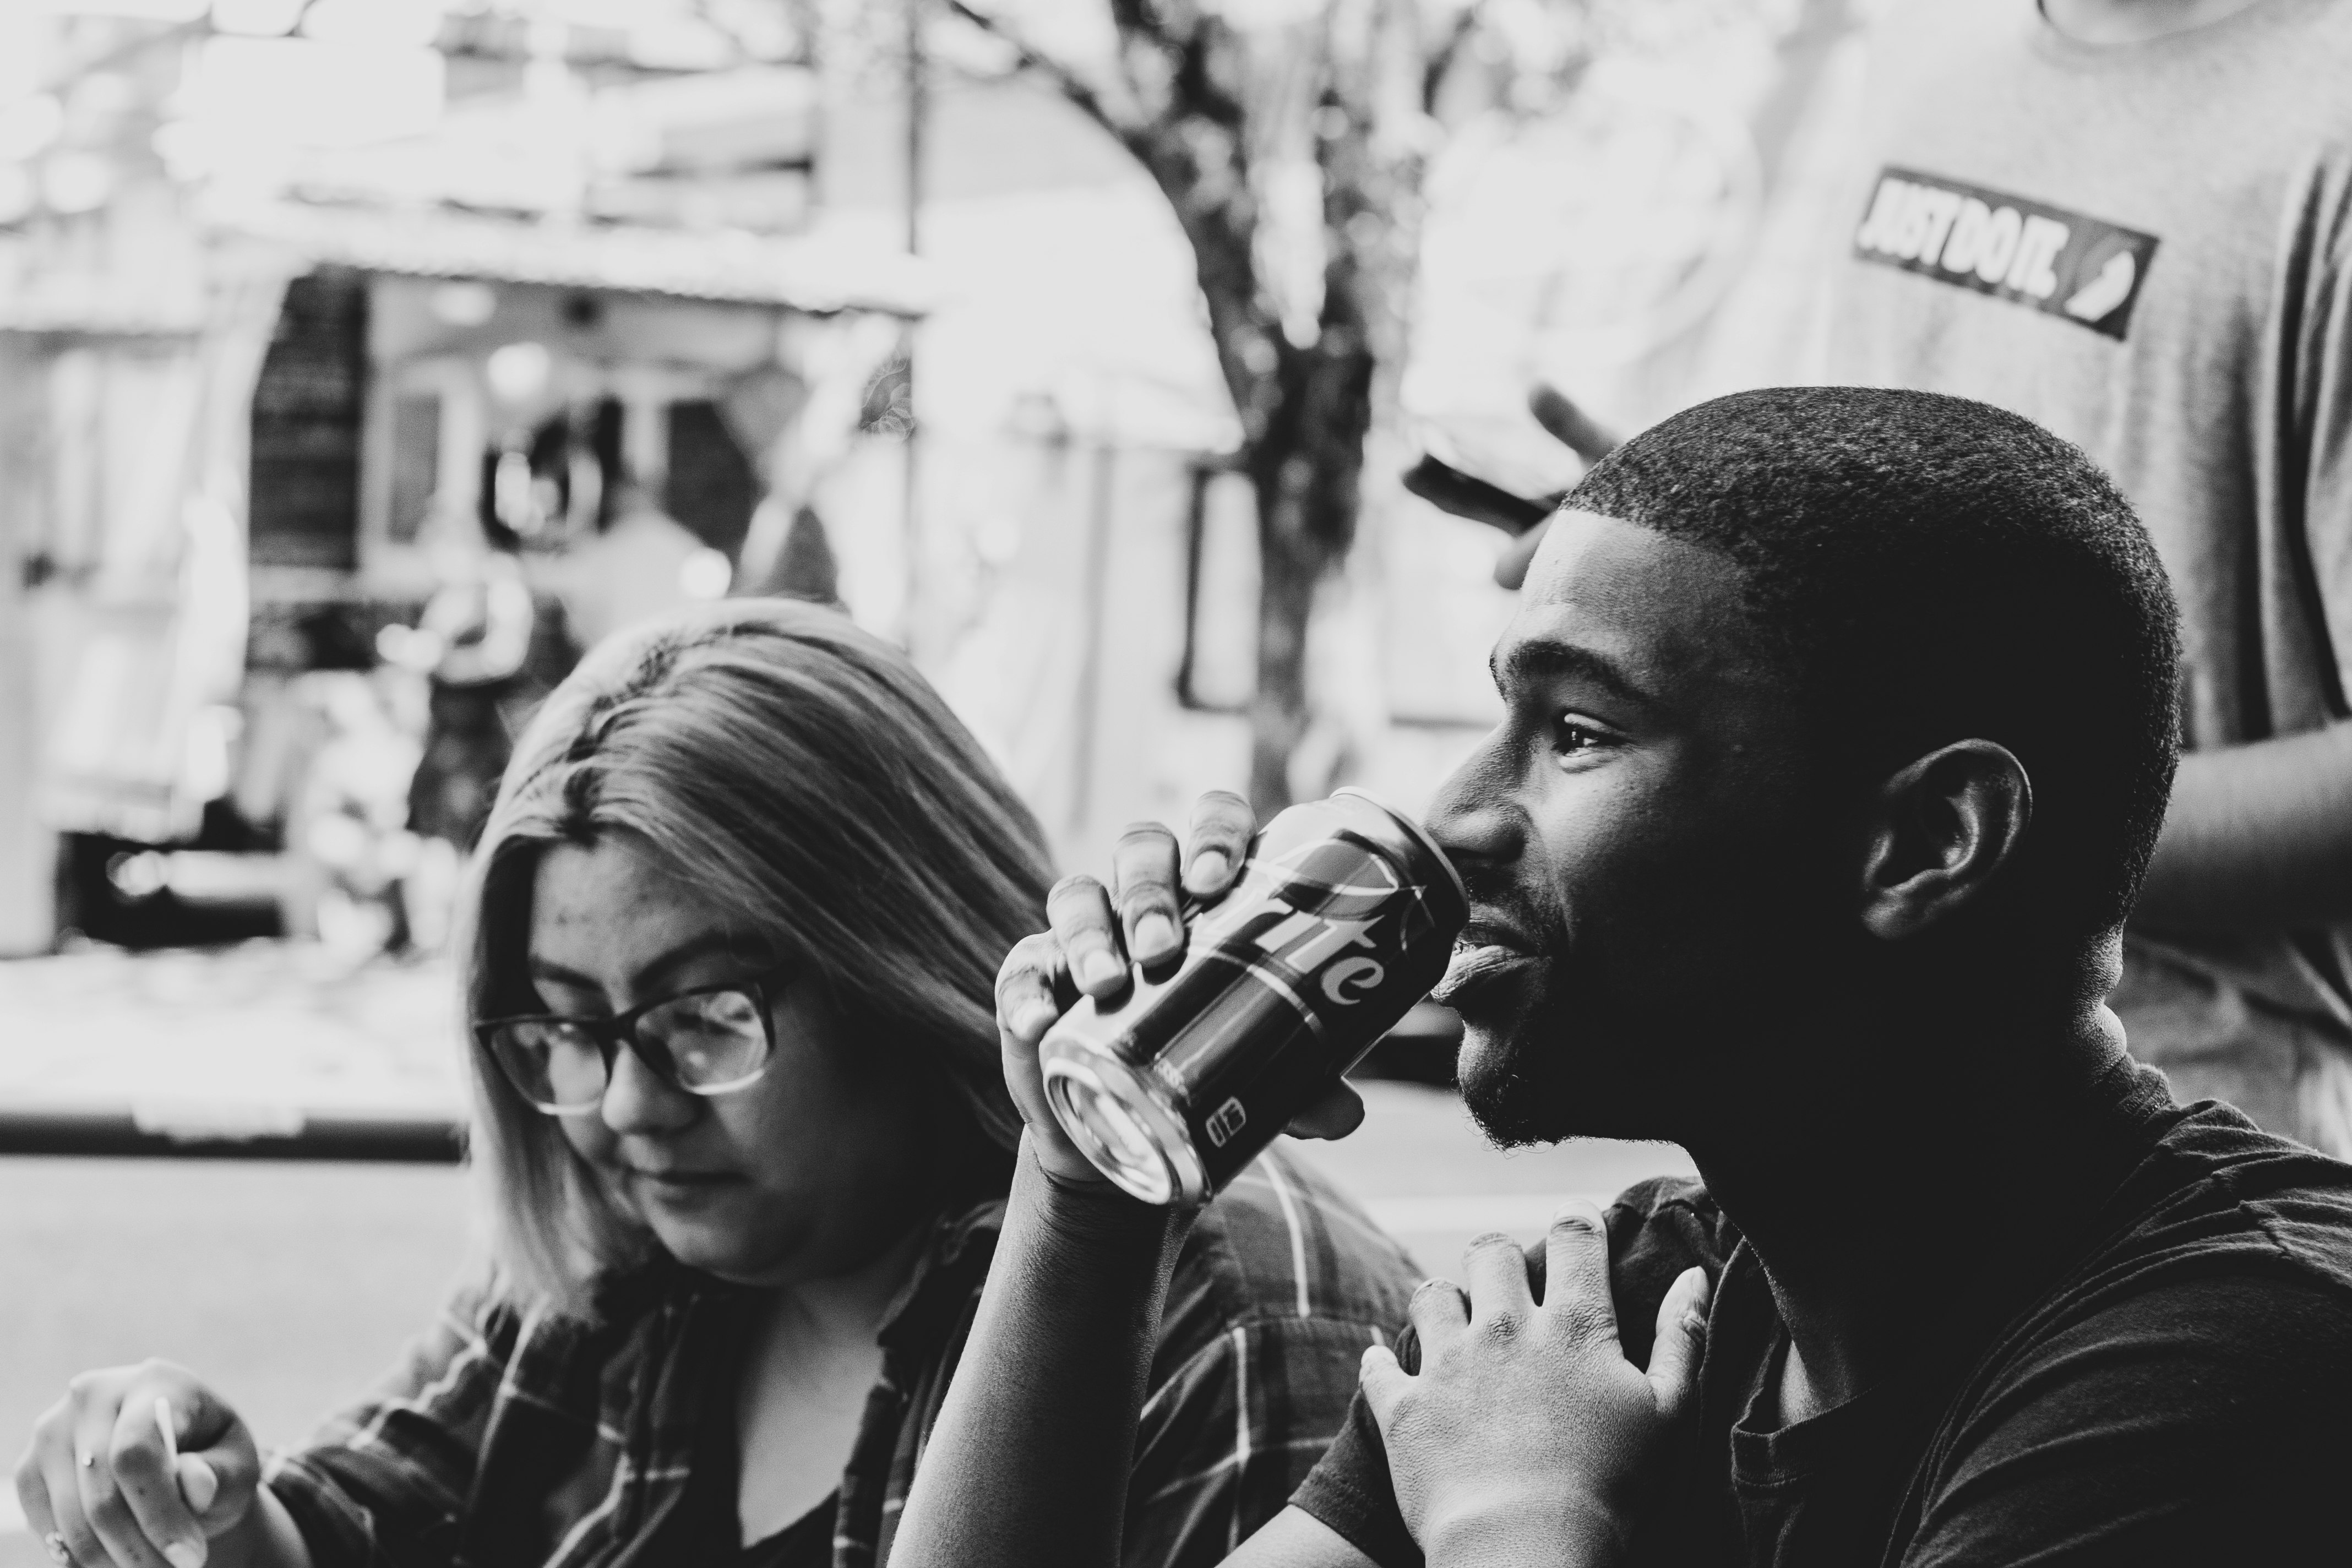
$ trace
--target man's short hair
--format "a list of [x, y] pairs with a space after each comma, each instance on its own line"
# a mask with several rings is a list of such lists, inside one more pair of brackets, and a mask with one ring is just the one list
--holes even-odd
[[2076, 939], [2113, 930], [2128, 913], [2161, 826], [2179, 755], [2178, 637], [2174, 597], [2150, 540], [2111, 480], [2077, 448], [2021, 416], [1964, 398], [1912, 391], [1818, 387], [1769, 389], [1721, 397], [1662, 421], [1595, 464], [1563, 503], [1643, 527], [1727, 556], [1745, 572], [1748, 607], [1787, 658], [1828, 763], [1841, 779], [1889, 772], [1940, 745], [1971, 736], [2001, 743], [2020, 759], [2032, 784], [2033, 815], [2012, 881], [2045, 929]]

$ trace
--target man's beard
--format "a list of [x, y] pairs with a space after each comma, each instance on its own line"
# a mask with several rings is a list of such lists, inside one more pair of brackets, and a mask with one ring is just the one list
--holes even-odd
[[1570, 1134], [1553, 1130], [1551, 1087], [1527, 1059], [1533, 1055], [1540, 1064], [1543, 1053], [1530, 1050], [1524, 1035], [1490, 1038], [1482, 1046], [1474, 1047], [1466, 1033], [1457, 1069], [1459, 1092], [1475, 1122], [1496, 1147], [1508, 1149], [1551, 1143]]
[[1673, 1138], [1655, 1085], [1637, 1065], [1646, 1058], [1638, 1037], [1588, 1001], [1571, 1011], [1555, 1001], [1546, 983], [1521, 1010], [1489, 1027], [1467, 1030], [1457, 1063], [1457, 1086], [1465, 1108], [1486, 1136], [1500, 1149], [1554, 1144], [1575, 1136], [1648, 1141]]

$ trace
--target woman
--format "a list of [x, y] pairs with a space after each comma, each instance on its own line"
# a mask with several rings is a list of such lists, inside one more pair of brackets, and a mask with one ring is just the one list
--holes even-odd
[[[1000, 1072], [991, 984], [1003, 953], [1043, 915], [1050, 871], [1036, 825], [906, 659], [826, 608], [737, 600], [614, 640], [558, 689], [520, 745], [478, 853], [465, 954], [479, 1169], [491, 1203], [494, 1268], [453, 1303], [384, 1388], [261, 1474], [252, 1437], [220, 1394], [161, 1363], [86, 1374], [41, 1421], [16, 1479], [30, 1523], [60, 1563], [136, 1565], [247, 1564], [864, 1564], [886, 1562], [898, 1509], [965, 1338], [1000, 1221], [1018, 1125]], [[1362, 1349], [1402, 1318], [1412, 1279], [1402, 1254], [1310, 1176], [1276, 1156], [1257, 1164], [1203, 1215], [1175, 1268], [1125, 1514], [1129, 1563], [1211, 1563], [1276, 1510], [1342, 1421]], [[182, 1454], [170, 1484], [159, 1413]]]

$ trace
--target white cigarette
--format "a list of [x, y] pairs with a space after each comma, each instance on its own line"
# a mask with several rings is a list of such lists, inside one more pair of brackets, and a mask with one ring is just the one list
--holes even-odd
[[178, 1450], [173, 1415], [167, 1397], [159, 1395], [154, 1400], [155, 1419], [163, 1440], [167, 1473], [173, 1476], [176, 1485], [177, 1472]]

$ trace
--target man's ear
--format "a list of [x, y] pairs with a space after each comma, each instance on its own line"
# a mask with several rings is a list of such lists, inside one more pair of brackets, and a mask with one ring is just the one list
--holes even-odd
[[1860, 891], [1862, 919], [1873, 935], [1898, 941], [1924, 931], [1980, 896], [2014, 855], [2032, 816], [2032, 790], [2026, 772], [2011, 752], [1995, 742], [1974, 739], [1957, 742], [1916, 759], [1887, 779], [1880, 793], [1876, 819], [1865, 854]]

